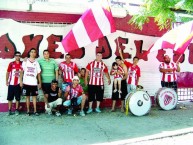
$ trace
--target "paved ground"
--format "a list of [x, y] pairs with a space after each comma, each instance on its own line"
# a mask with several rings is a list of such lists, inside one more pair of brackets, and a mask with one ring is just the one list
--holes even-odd
[[[148, 115], [140, 117], [138, 117], [131, 115], [127, 116], [117, 110], [117, 112], [110, 113], [108, 109], [103, 109], [103, 112], [99, 114], [98, 113], [94, 113], [84, 116], [86, 117], [76, 116], [77, 117], [72, 116], [62, 115], [61, 117], [51, 116], [42, 113], [40, 116], [27, 116], [24, 114], [17, 116], [14, 115], [8, 116], [4, 113], [0, 113], [0, 145], [50, 145], [55, 144], [70, 145], [93, 144], [132, 144], [136, 145], [140, 144], [144, 145], [146, 144], [150, 145], [157, 144], [163, 141], [164, 145], [170, 141], [170, 145], [172, 145], [171, 143], [177, 144], [178, 140], [182, 140], [182, 138], [184, 143], [186, 138], [191, 142], [193, 141], [193, 103], [185, 103], [186, 109], [180, 109], [180, 106], [184, 106], [182, 104], [178, 105], [177, 110], [165, 111], [161, 110], [156, 107], [153, 107]], [[189, 143], [187, 141], [186, 145]]]

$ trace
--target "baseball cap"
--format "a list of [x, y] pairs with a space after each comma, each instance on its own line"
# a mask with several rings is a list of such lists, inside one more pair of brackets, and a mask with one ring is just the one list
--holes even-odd
[[72, 79], [72, 80], [76, 80], [80, 81], [78, 76], [74, 76]]

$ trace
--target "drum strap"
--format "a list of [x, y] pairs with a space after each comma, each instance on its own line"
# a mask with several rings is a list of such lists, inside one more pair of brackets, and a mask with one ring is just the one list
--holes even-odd
[[129, 102], [127, 98], [126, 103], [126, 115], [128, 115], [129, 107]]

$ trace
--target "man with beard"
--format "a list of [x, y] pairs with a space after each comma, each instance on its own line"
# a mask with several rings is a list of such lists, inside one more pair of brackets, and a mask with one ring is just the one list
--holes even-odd
[[167, 55], [165, 55], [164, 58], [164, 62], [161, 63], [159, 67], [159, 71], [163, 74], [161, 74], [161, 86], [164, 87], [173, 88], [176, 92], [177, 90], [177, 85], [176, 80], [177, 82], [177, 77], [176, 72], [180, 72], [180, 70], [179, 63], [175, 63], [170, 61], [171, 60], [169, 56]]

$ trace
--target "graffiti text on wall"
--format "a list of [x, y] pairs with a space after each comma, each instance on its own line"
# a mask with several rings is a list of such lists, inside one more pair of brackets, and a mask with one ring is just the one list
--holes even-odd
[[[8, 33], [1, 36], [0, 37], [0, 58], [6, 59], [10, 59], [14, 57], [14, 52], [18, 50], [14, 43], [10, 38]], [[23, 36], [22, 40], [25, 48], [23, 52], [22, 53], [22, 58], [27, 57], [28, 52], [31, 48], [35, 48], [39, 53], [39, 48], [44, 36], [42, 35], [38, 35], [34, 36], [34, 34], [31, 34]], [[58, 48], [58, 44], [56, 43], [60, 43], [62, 40], [62, 35], [58, 35], [50, 34], [52, 35], [48, 36], [46, 40], [47, 40], [48, 46], [47, 48], [50, 53], [50, 57], [56, 59], [60, 58], [64, 58], [64, 54], [60, 53], [62, 52], [57, 52], [56, 49]], [[103, 55], [103, 59], [107, 59], [111, 57], [112, 57], [112, 49], [106, 36], [103, 38], [99, 39], [97, 49], [96, 48], [96, 53], [100, 51]], [[130, 59], [134, 57], [133, 55], [128, 52], [127, 51], [125, 45], [129, 43], [129, 38], [127, 38], [119, 37], [114, 40], [115, 45], [116, 43], [116, 48], [115, 55], [118, 56], [119, 54], [119, 49], [121, 49], [123, 53], [123, 57], [126, 59]], [[135, 49], [136, 51], [135, 57], [136, 56], [140, 58], [138, 59], [143, 59], [144, 61], [148, 61], [148, 59], [147, 55], [144, 55], [146, 51], [147, 50], [142, 50], [143, 46], [143, 41], [145, 40], [134, 40], [135, 48], [128, 48], [131, 50], [131, 51]], [[68, 52], [71, 54], [72, 58], [80, 59], [84, 57], [85, 55], [85, 48], [83, 48]], [[188, 48], [189, 53], [188, 58], [188, 62], [193, 65], [193, 44], [190, 44]], [[157, 53], [156, 59], [161, 62], [163, 61], [163, 56], [166, 52], [167, 51], [161, 49]], [[181, 56], [174, 51], [173, 56], [173, 61], [176, 62], [180, 56], [180, 61], [182, 64], [185, 58], [185, 55]]]

